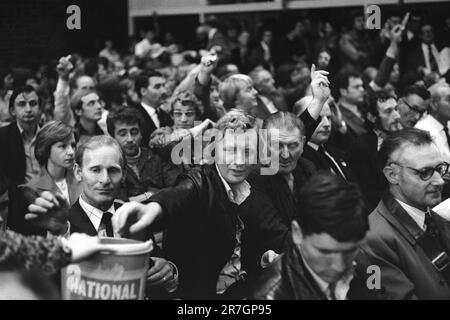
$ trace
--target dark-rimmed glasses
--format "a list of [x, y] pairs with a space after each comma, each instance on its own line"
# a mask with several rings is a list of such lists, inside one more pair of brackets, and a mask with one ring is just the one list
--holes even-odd
[[433, 176], [434, 172], [438, 172], [439, 173], [441, 177], [443, 177], [448, 173], [450, 165], [449, 163], [443, 162], [439, 164], [435, 167], [427, 167], [420, 169], [413, 168], [408, 166], [405, 166], [397, 162], [391, 162], [391, 164], [395, 164], [401, 167], [403, 167], [409, 169], [413, 171], [418, 175], [420, 179], [424, 181], [428, 181]]

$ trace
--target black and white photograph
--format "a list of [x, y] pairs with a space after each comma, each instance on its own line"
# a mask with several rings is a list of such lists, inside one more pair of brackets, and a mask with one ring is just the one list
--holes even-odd
[[450, 0], [0, 0], [0, 300], [146, 300], [141, 304], [175, 319], [255, 316], [269, 318], [281, 316], [284, 306], [273, 300], [450, 300]]

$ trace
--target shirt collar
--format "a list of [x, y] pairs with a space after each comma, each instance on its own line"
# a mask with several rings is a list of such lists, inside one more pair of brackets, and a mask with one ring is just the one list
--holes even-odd
[[156, 109], [153, 107], [143, 102], [141, 102], [141, 104], [150, 116], [154, 116], [152, 115], [156, 114]]
[[81, 195], [80, 194], [79, 201], [80, 205], [87, 215], [96, 230], [98, 231], [100, 226], [101, 220], [104, 212], [108, 212], [112, 214], [114, 216], [115, 212], [114, 202], [111, 206], [107, 211], [103, 211], [99, 209], [94, 207], [85, 201]]
[[417, 208], [411, 206], [397, 199], [396, 199], [398, 202], [408, 214], [417, 224], [422, 230], [425, 230], [425, 217], [426, 213], [423, 211]]
[[320, 146], [317, 144], [310, 141], [308, 141], [307, 144], [316, 151], [318, 151], [318, 150]]
[[[335, 289], [335, 295], [338, 300], [345, 300], [348, 292], [350, 288], [350, 283], [354, 276], [354, 270], [356, 267], [356, 263], [357, 262], [353, 261], [353, 266], [349, 273], [345, 275], [337, 281]], [[330, 296], [329, 290], [330, 284], [325, 281], [319, 276], [314, 272], [302, 255], [301, 257], [306, 268], [310, 273], [313, 278], [316, 282], [320, 289], [325, 295], [328, 299]]]
[[251, 190], [250, 184], [245, 180], [239, 184], [235, 185], [234, 187], [234, 191], [224, 179], [221, 174], [219, 169], [216, 163], [216, 169], [221, 180], [224, 186], [229, 200], [234, 203], [238, 205], [242, 204], [248, 197], [250, 194]]
[[[23, 133], [25, 130], [21, 126], [18, 121], [16, 123], [18, 128], [21, 135], [23, 135]], [[40, 126], [38, 125], [35, 133], [34, 138], [36, 137], [40, 129]]]

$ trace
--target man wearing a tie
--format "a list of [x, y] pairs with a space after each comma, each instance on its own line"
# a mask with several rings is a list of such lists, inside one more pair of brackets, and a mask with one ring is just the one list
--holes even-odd
[[339, 150], [339, 149], [326, 145], [331, 133], [331, 119], [332, 115], [329, 104], [325, 103], [320, 114], [321, 122], [314, 132], [310, 140], [304, 148], [303, 157], [313, 162], [317, 169], [331, 172], [340, 176], [347, 180], [355, 180], [348, 165], [344, 158], [344, 153]]
[[392, 134], [385, 139], [380, 150], [380, 164], [383, 168], [383, 172], [389, 184], [389, 188], [376, 208], [369, 216], [370, 228], [362, 248], [369, 265], [377, 265], [380, 269], [380, 281], [389, 296], [394, 299], [439, 299], [450, 300], [450, 226], [448, 222], [430, 209], [442, 201], [443, 177], [448, 173], [449, 165], [443, 158], [428, 132], [412, 128], [400, 131]]
[[[77, 149], [75, 157], [74, 176], [82, 185], [82, 192], [77, 202], [73, 204], [68, 213], [69, 217], [68, 223], [59, 218], [59, 223], [66, 223], [66, 227], [61, 229], [64, 234], [79, 232], [93, 236], [106, 237], [119, 237], [113, 231], [111, 220], [116, 211], [121, 205], [116, 199], [124, 176], [125, 156], [118, 142], [109, 136], [102, 135], [93, 137], [83, 144]], [[147, 285], [157, 288], [164, 288], [168, 293], [176, 289], [178, 282], [177, 270], [174, 264], [160, 257], [151, 257], [154, 265], [149, 271]], [[34, 204], [41, 207], [39, 212], [47, 211], [46, 215], [58, 217], [64, 216], [59, 212], [64, 210], [55, 196], [50, 193], [46, 196], [52, 197], [52, 206], [45, 206], [49, 201], [41, 197], [36, 199]], [[159, 252], [153, 251], [152, 255]]]

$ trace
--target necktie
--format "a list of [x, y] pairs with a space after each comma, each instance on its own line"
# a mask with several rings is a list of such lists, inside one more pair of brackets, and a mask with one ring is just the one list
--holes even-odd
[[336, 287], [336, 282], [329, 284], [328, 290], [329, 292], [329, 298], [332, 300], [338, 300], [335, 293]]
[[426, 230], [425, 232], [429, 234], [435, 238], [438, 242], [440, 241], [439, 232], [433, 219], [432, 218], [431, 212], [427, 212], [425, 216], [425, 220]]
[[428, 51], [430, 67], [431, 71], [435, 72], [438, 71], [438, 66], [435, 58], [433, 54], [432, 45], [430, 44], [428, 44]]
[[323, 146], [319, 146], [319, 148], [318, 150], [322, 156], [322, 157], [326, 162], [326, 163], [330, 169], [334, 174], [340, 175], [344, 177], [345, 180], [346, 178], [342, 172], [341, 170], [330, 157], [327, 153]]
[[443, 130], [445, 134], [447, 139], [447, 143], [449, 146], [450, 149], [450, 139], [449, 130], [447, 126], [444, 126]]
[[101, 223], [104, 227], [106, 231], [106, 233], [108, 237], [112, 237], [114, 236], [111, 219], [112, 218], [112, 214], [109, 212], [105, 212], [102, 216]]

